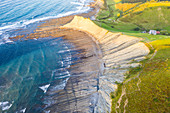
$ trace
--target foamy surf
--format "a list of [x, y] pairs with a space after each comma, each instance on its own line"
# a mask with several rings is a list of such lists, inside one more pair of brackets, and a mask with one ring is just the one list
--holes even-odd
[[57, 53], [61, 53], [70, 52], [70, 50], [61, 50]]
[[38, 87], [44, 91], [44, 93], [46, 93], [50, 85], [51, 84], [49, 84], [45, 85], [40, 87]]
[[25, 113], [26, 112], [26, 108], [23, 109], [19, 111], [22, 113]]
[[50, 90], [51, 91], [56, 91], [64, 89], [66, 85], [68, 80], [70, 79], [68, 78], [67, 78], [61, 82], [60, 83], [56, 85], [51, 87]]
[[9, 39], [10, 35], [8, 34], [4, 35], [2, 35], [0, 39], [0, 45], [7, 43], [13, 43], [13, 41]]
[[[34, 19], [32, 18], [31, 20], [27, 19], [18, 21], [16, 22], [0, 23], [1, 26], [0, 27], [0, 39], [4, 38], [1, 35], [6, 34], [8, 34], [7, 31], [18, 29], [22, 28], [23, 29], [28, 25], [35, 23], [39, 23], [38, 22], [50, 19], [58, 18], [71, 15], [75, 14], [88, 12], [91, 8], [89, 7], [84, 6], [88, 4], [89, 4], [90, 1], [86, 2], [84, 1], [86, 0], [80, 0], [77, 2], [70, 1], [70, 5], [71, 4], [75, 5], [75, 9], [70, 11], [58, 13], [57, 15], [49, 16], [38, 18], [34, 18]], [[0, 44], [10, 43], [10, 40], [4, 41], [0, 40]], [[11, 37], [10, 35], [9, 37]]]
[[46, 111], [43, 112], [47, 113], [50, 113], [50, 110]]
[[12, 104], [11, 104], [7, 101], [3, 102], [0, 102], [0, 106], [3, 112], [4, 111], [5, 111], [11, 108], [12, 106]]

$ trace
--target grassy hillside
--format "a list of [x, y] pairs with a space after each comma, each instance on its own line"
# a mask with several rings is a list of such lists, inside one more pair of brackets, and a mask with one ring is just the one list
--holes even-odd
[[151, 7], [146, 9], [142, 12], [138, 12], [130, 14], [124, 17], [120, 18], [120, 22], [121, 21], [128, 23], [131, 23], [137, 25], [139, 28], [144, 30], [145, 28], [146, 30], [153, 29], [163, 29], [169, 26], [170, 26], [170, 7]]
[[[135, 31], [133, 30], [139, 26], [137, 26], [131, 23], [126, 23], [122, 22], [116, 23], [110, 23], [104, 22], [94, 21], [95, 25], [96, 23], [97, 25], [102, 27], [112, 32], [122, 32], [127, 35], [133, 36], [140, 37], [144, 39], [144, 41], [152, 41], [157, 40], [170, 38], [170, 36], [162, 35], [151, 35], [147, 33], [140, 33], [140, 31]], [[166, 28], [169, 29], [169, 27]]]
[[[116, 98], [112, 98], [113, 100], [112, 112], [115, 113], [116, 111], [121, 113], [122, 112], [126, 111], [128, 113], [135, 113], [139, 112], [146, 113], [169, 113], [170, 111], [170, 105], [169, 107], [170, 101], [169, 99], [170, 95], [170, 86], [169, 88], [170, 78], [170, 39], [165, 39], [163, 40], [159, 40], [149, 43], [158, 51], [155, 53], [153, 53], [148, 56], [148, 60], [142, 61], [142, 66], [136, 68], [132, 68], [126, 76], [127, 78], [124, 82], [123, 84], [119, 85], [118, 92], [116, 93], [111, 95], [115, 95], [111, 97], [118, 97]], [[116, 107], [117, 104], [117, 109]]]
[[[97, 22], [104, 23], [109, 26], [116, 29], [116, 30], [129, 31], [133, 31], [138, 30], [138, 31], [154, 29], [157, 30], [161, 30], [164, 32], [168, 30], [170, 30], [169, 28], [170, 24], [170, 2], [166, 1], [158, 2], [145, 2], [141, 0], [141, 2], [129, 3], [122, 3], [122, 1], [110, 0], [105, 0], [106, 6], [106, 8], [99, 12], [96, 19]], [[126, 24], [128, 24], [132, 27], [128, 28], [130, 29], [126, 28]], [[123, 28], [123, 24], [125, 25]], [[118, 26], [122, 26], [121, 28]], [[129, 0], [129, 1], [133, 2], [130, 0]]]
[[116, 5], [116, 9], [118, 9], [123, 12], [123, 15], [121, 16], [125, 16], [129, 14], [137, 12], [141, 12], [148, 8], [157, 7], [169, 7], [170, 6], [170, 2], [166, 1], [159, 2], [152, 0], [154, 1], [151, 1], [143, 2], [139, 0], [139, 2], [132, 3], [119, 3], [114, 5]]
[[[168, 7], [162, 2], [157, 2], [153, 1], [147, 6], [148, 2], [144, 0], [122, 0], [124, 1], [116, 0], [105, 0], [107, 5], [106, 9], [102, 10], [97, 16], [97, 20], [94, 21], [96, 24], [110, 31], [115, 32], [123, 32], [124, 34], [143, 38], [146, 45], [150, 48], [151, 52], [147, 57], [147, 59], [141, 62], [141, 66], [134, 68], [130, 68], [130, 70], [125, 76], [125, 81], [122, 83], [118, 83], [118, 87], [117, 91], [111, 94], [112, 102], [112, 112], [123, 113], [123, 112], [132, 113], [170, 113], [170, 84], [169, 86], [170, 80], [170, 36], [162, 35], [151, 35], [147, 33], [139, 33], [143, 30], [155, 29], [160, 30], [165, 33], [170, 32], [170, 6]], [[170, 3], [169, 1], [165, 3]]]

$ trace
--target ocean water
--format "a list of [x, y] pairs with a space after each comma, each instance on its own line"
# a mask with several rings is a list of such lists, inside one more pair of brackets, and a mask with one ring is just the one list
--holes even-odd
[[38, 113], [43, 111], [42, 105], [44, 105], [43, 100], [44, 95], [47, 93], [49, 88], [51, 88], [56, 91], [64, 88], [70, 76], [69, 68], [76, 59], [71, 56], [78, 52], [70, 49], [75, 47], [61, 37], [52, 38], [48, 37], [41, 39], [34, 39], [24, 40], [24, 39], [13, 41], [8, 37], [12, 37], [33, 32], [40, 23], [39, 22], [43, 20], [65, 16], [80, 13], [87, 12], [91, 10], [89, 7], [84, 6], [88, 4], [93, 0], [0, 0], [0, 112], [13, 113]]
[[6, 43], [9, 42], [10, 44], [10, 40], [8, 39], [11, 35], [14, 36], [16, 36], [12, 33], [9, 33], [10, 30], [25, 28], [29, 25], [33, 23], [48, 19], [56, 18], [66, 16], [80, 13], [84, 13], [90, 11], [90, 7], [86, 7], [85, 5], [87, 5], [94, 0], [0, 0], [0, 44]]

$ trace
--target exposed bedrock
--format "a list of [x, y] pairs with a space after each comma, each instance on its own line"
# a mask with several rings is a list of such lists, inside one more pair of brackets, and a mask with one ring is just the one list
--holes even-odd
[[116, 81], [119, 82], [123, 82], [124, 78], [124, 74], [127, 72], [129, 67], [135, 67], [141, 64], [137, 63], [131, 63], [135, 61], [140, 61], [146, 58], [144, 57], [149, 54], [150, 50], [148, 49], [144, 43], [140, 42], [142, 39], [130, 36], [122, 35], [122, 33], [113, 33], [99, 27], [93, 23], [90, 19], [86, 19], [82, 17], [76, 16], [75, 16], [73, 20], [69, 23], [59, 28], [70, 28], [83, 31], [91, 35], [95, 38], [94, 40], [99, 44], [102, 51], [103, 57], [102, 55], [103, 64], [105, 68], [102, 74], [100, 75], [99, 80], [99, 91], [98, 89], [99, 97], [94, 112], [99, 113], [106, 113], [111, 111], [111, 102], [110, 93], [115, 91], [117, 87], [115, 83]]
[[52, 37], [62, 37], [75, 45], [75, 50], [80, 52], [74, 56], [81, 58], [71, 66], [70, 71], [71, 76], [68, 80], [66, 86], [61, 90], [55, 90], [55, 87], [50, 87], [44, 99], [45, 104], [44, 109], [46, 112], [59, 113], [106, 113], [111, 111], [111, 102], [110, 93], [115, 91], [117, 87], [116, 82], [123, 82], [124, 78], [124, 74], [127, 72], [129, 67], [135, 67], [141, 64], [132, 62], [136, 61], [140, 61], [144, 59], [146, 55], [150, 52], [144, 43], [140, 42], [142, 39], [130, 36], [122, 35], [122, 33], [113, 33], [99, 27], [93, 23], [90, 19], [86, 19], [82, 17], [78, 16], [72, 16], [68, 17], [62, 17], [64, 18], [50, 20], [49, 22], [43, 24], [37, 29], [35, 33], [30, 34], [27, 38]]

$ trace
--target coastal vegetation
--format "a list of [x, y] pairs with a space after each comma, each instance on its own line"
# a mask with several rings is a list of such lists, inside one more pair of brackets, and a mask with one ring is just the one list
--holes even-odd
[[[121, 113], [125, 112], [130, 113], [135, 113], [139, 112], [148, 113], [148, 112], [153, 113], [159, 113], [157, 112], [165, 113], [169, 112], [170, 106], [169, 107], [170, 101], [169, 99], [170, 95], [170, 90], [169, 86], [170, 78], [170, 38], [169, 34], [170, 30], [170, 14], [169, 16], [170, 8], [170, 1], [157, 1], [151, 0], [153, 1], [137, 0], [124, 0], [120, 1], [112, 0], [105, 0], [106, 8], [99, 12], [94, 23], [112, 32], [121, 32], [127, 35], [143, 38], [143, 42], [150, 48], [150, 53], [145, 60], [141, 61], [139, 66], [134, 68], [130, 67], [128, 72], [125, 75], [125, 79], [123, 83], [114, 82], [118, 85], [117, 91], [112, 93], [111, 92], [112, 104], [112, 113]], [[160, 35], [151, 35], [146, 33], [141, 33], [144, 29], [147, 33], [151, 28], [152, 29], [160, 31]]]
[[170, 52], [169, 54], [170, 48], [170, 39], [165, 39], [161, 40], [157, 40], [149, 43], [148, 46], [152, 45], [153, 46], [151, 53], [146, 60], [142, 61], [141, 63], [142, 65], [138, 67], [134, 68], [130, 68], [130, 70], [125, 76], [126, 78], [124, 82], [120, 84], [118, 88], [116, 93], [112, 93], [112, 100], [113, 98], [112, 105], [112, 112], [120, 112], [118, 113], [125, 111], [131, 113], [140, 112], [144, 112], [149, 113], [147, 112], [155, 113], [162, 112], [160, 113], [165, 113], [169, 112], [169, 102], [170, 104], [169, 98], [170, 90], [169, 86], [170, 78], [170, 60], [169, 62], [170, 56]]
[[[159, 2], [155, 1], [143, 2], [137, 2], [133, 3], [121, 2], [117, 3], [113, 1], [115, 0], [105, 0], [106, 8], [100, 11], [97, 16], [95, 21], [96, 23], [100, 23], [101, 26], [101, 28], [103, 23], [117, 31], [127, 32], [138, 31], [140, 32], [145, 30], [148, 31], [151, 29], [157, 30], [161, 31], [162, 34], [166, 34], [169, 35], [170, 17], [169, 13], [170, 11], [170, 2], [168, 1], [163, 1]], [[127, 29], [127, 23], [129, 27]]]
[[116, 4], [116, 9], [118, 9], [122, 11], [123, 11], [123, 15], [130, 14], [131, 13], [144, 11], [146, 8], [156, 7], [161, 6], [166, 6], [166, 7], [170, 6], [170, 2], [166, 1], [161, 2], [149, 1], [150, 2], [141, 3], [143, 2], [133, 3], [122, 3]]

